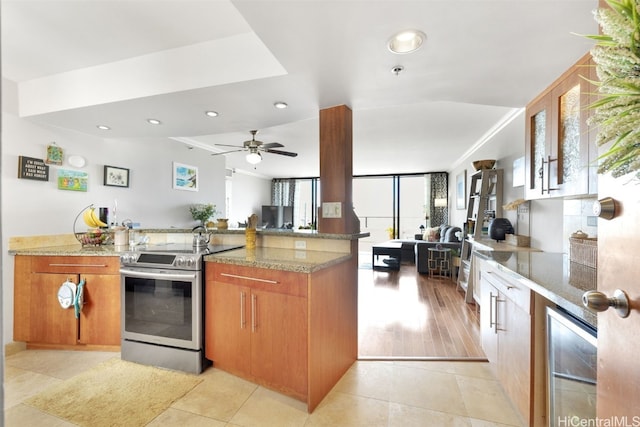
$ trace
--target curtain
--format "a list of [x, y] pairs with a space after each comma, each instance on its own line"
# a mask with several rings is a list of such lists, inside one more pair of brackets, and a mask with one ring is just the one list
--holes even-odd
[[294, 206], [296, 179], [272, 179], [272, 205], [277, 206]]
[[[431, 197], [429, 201], [429, 216], [431, 219], [431, 226], [434, 227], [441, 225], [447, 225], [449, 220], [448, 215], [448, 173], [444, 172], [440, 173], [430, 173], [431, 181]], [[447, 206], [441, 207], [436, 206], [436, 199], [442, 200], [443, 199], [447, 201]]]

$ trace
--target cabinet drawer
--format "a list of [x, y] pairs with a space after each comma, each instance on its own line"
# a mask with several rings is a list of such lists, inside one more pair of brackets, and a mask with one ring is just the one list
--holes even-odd
[[216, 263], [206, 263], [205, 270], [207, 283], [211, 281], [221, 282], [248, 287], [254, 289], [303, 297], [307, 297], [307, 292], [308, 274], [292, 272], [259, 268]]
[[32, 271], [40, 273], [58, 273], [81, 274], [119, 274], [119, 270], [120, 262], [118, 257], [107, 256], [103, 257], [67, 256], [37, 256], [32, 258]]
[[494, 286], [500, 293], [513, 302], [528, 314], [531, 314], [531, 290], [526, 286], [503, 275], [496, 268], [489, 268], [481, 272], [482, 278], [486, 280]]

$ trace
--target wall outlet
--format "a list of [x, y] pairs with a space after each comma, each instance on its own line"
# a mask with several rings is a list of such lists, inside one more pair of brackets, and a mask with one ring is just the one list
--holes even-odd
[[295, 249], [306, 249], [306, 241], [302, 240], [303, 241], [296, 240], [295, 243]]

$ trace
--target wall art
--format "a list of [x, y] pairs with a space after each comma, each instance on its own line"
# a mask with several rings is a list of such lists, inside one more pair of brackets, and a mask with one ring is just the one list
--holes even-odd
[[466, 209], [466, 169], [456, 176], [456, 209]]
[[69, 170], [62, 169], [58, 169], [58, 174], [57, 181], [58, 189], [63, 190], [86, 192], [88, 187], [88, 173], [84, 172]]
[[193, 191], [198, 191], [198, 168], [194, 166], [191, 166], [176, 162], [173, 162], [173, 188], [175, 189]]
[[18, 178], [43, 181], [48, 181], [49, 177], [49, 166], [45, 164], [43, 160], [35, 158], [23, 156], [18, 156]]
[[104, 167], [103, 182], [105, 186], [125, 187], [129, 187], [129, 169], [118, 167], [106, 165]]
[[63, 161], [63, 149], [57, 145], [54, 141], [53, 143], [47, 146], [47, 155], [44, 163], [55, 165], [62, 165]]

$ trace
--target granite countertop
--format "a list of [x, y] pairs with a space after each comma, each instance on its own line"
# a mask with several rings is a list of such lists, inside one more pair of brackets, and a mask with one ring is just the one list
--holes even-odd
[[205, 256], [204, 260], [208, 262], [222, 263], [278, 270], [306, 273], [311, 273], [349, 259], [353, 256], [347, 253], [285, 249], [279, 248], [259, 247], [255, 249], [248, 249], [244, 248]]
[[506, 251], [475, 251], [477, 255], [487, 260], [509, 277], [525, 285], [534, 291], [595, 328], [597, 328], [597, 317], [595, 312], [583, 306], [582, 301], [582, 294], [588, 290], [595, 290], [597, 286], [597, 276], [596, 269], [569, 261], [568, 255], [562, 253]]
[[86, 246], [84, 247], [79, 244], [75, 244], [69, 245], [30, 248], [26, 248], [13, 250], [9, 250], [9, 254], [14, 255], [52, 256], [119, 256], [121, 253], [129, 250], [129, 246], [99, 245], [101, 246]]
[[[288, 237], [309, 238], [343, 240], [356, 240], [370, 235], [370, 232], [361, 232], [350, 234], [341, 234], [321, 233], [315, 230], [299, 229], [277, 229], [273, 228], [265, 229], [258, 228], [256, 231], [258, 235], [267, 235]], [[169, 229], [135, 229], [133, 230], [142, 233], [179, 233], [188, 234], [192, 233], [192, 229], [167, 228]], [[213, 234], [245, 234], [246, 228], [234, 228], [222, 229], [212, 228], [207, 230]]]

